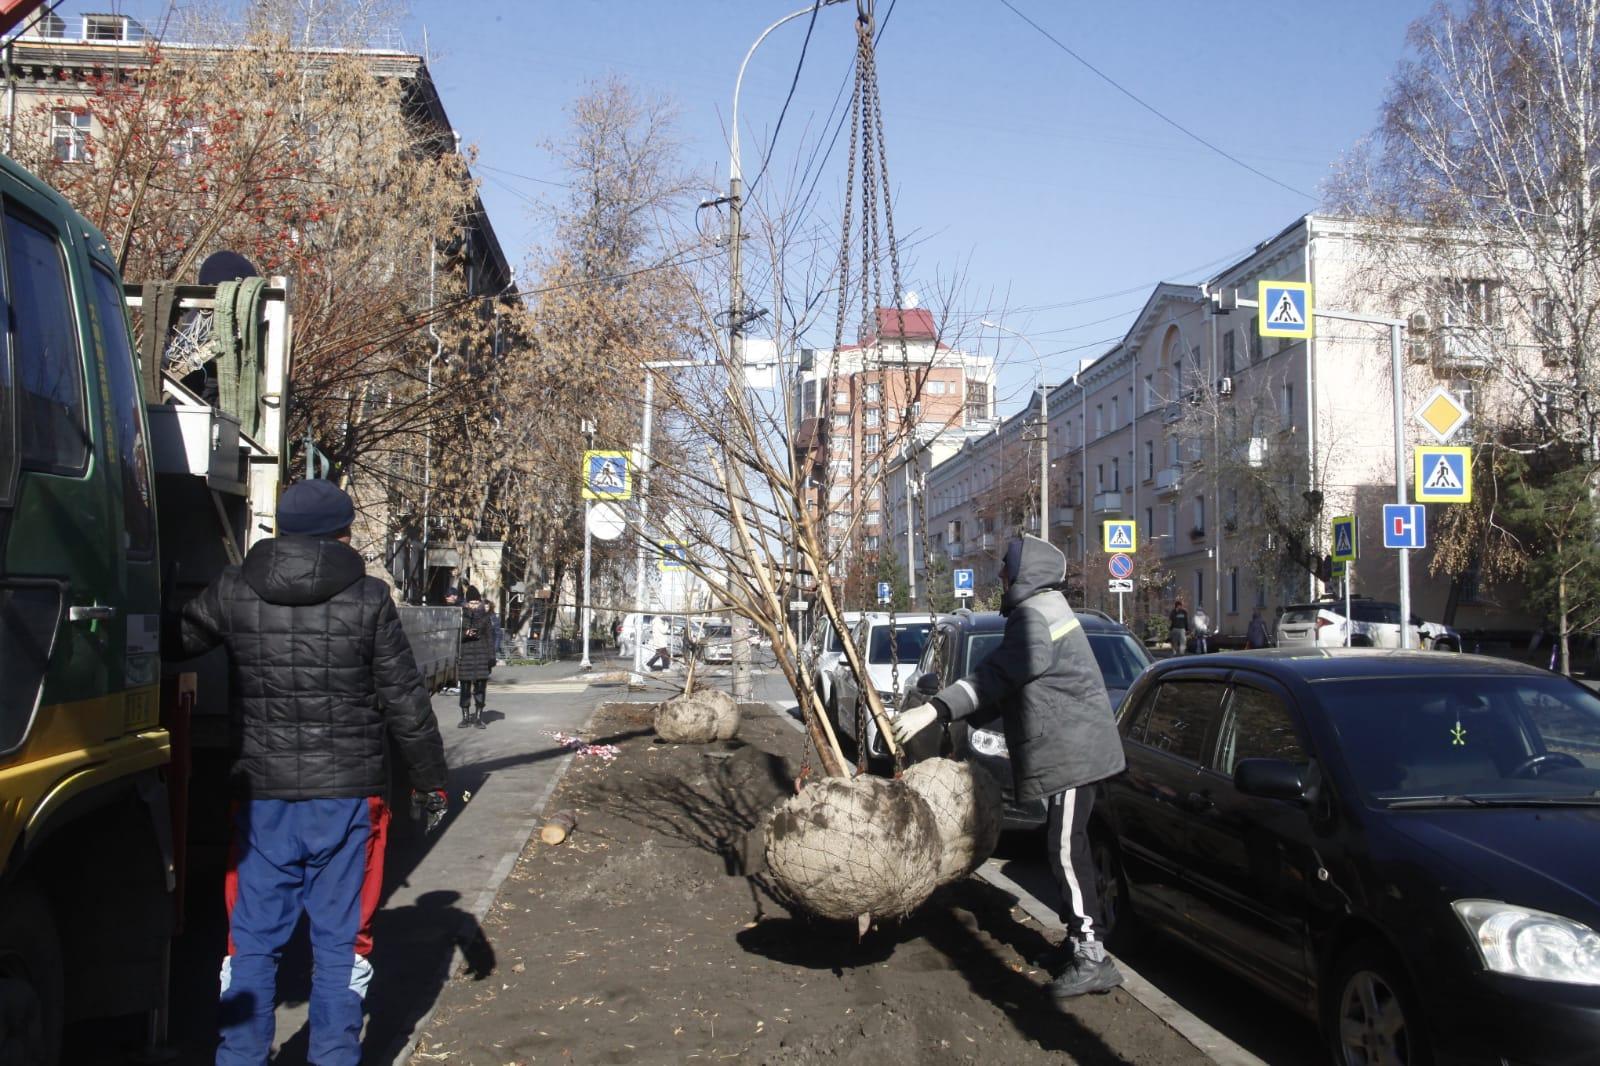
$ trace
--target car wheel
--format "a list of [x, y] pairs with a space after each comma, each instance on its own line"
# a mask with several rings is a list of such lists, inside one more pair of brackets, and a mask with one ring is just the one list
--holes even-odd
[[59, 1058], [64, 1008], [63, 967], [60, 948], [51, 911], [43, 895], [25, 884], [10, 892], [0, 915], [0, 1062], [32, 1066], [55, 1066]]
[[1420, 1011], [1401, 966], [1386, 949], [1375, 943], [1363, 943], [1347, 951], [1336, 964], [1324, 995], [1323, 1024], [1334, 1066], [1424, 1066], [1432, 1062], [1431, 1050]]
[[1094, 865], [1096, 894], [1100, 903], [1102, 938], [1108, 940], [1121, 931], [1124, 940], [1133, 927], [1126, 882], [1118, 853], [1108, 835], [1101, 833], [1091, 837], [1091, 853]]

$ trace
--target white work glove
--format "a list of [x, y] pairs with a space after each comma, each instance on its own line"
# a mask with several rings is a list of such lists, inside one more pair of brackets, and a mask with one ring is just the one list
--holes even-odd
[[891, 730], [897, 742], [903, 746], [913, 737], [937, 721], [937, 710], [930, 702], [912, 708], [900, 711], [891, 721]]

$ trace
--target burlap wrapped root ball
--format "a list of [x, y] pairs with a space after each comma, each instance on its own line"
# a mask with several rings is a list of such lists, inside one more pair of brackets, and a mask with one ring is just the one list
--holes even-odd
[[918, 763], [907, 770], [903, 777], [904, 783], [924, 799], [933, 815], [941, 846], [938, 858], [938, 882], [944, 884], [966, 877], [992, 854], [998, 842], [1002, 826], [1003, 802], [1001, 786], [986, 769], [974, 762], [935, 758]]
[[662, 739], [675, 743], [704, 743], [732, 739], [738, 734], [740, 714], [736, 701], [727, 693], [709, 689], [674, 697], [657, 706], [653, 727]]
[[824, 778], [779, 805], [768, 826], [766, 856], [769, 873], [782, 893], [797, 906], [825, 918], [848, 919], [864, 913], [889, 916], [906, 914], [924, 902], [938, 885], [938, 828], [926, 802], [903, 782], [864, 775], [851, 778]]

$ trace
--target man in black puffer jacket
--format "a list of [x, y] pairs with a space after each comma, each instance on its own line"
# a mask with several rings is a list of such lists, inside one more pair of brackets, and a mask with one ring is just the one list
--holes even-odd
[[1123, 981], [1115, 965], [1106, 955], [1100, 933], [1101, 915], [1087, 831], [1094, 798], [1094, 784], [1123, 771], [1126, 763], [1102, 675], [1088, 639], [1062, 592], [1066, 558], [1052, 544], [1031, 535], [1011, 540], [1002, 565], [1003, 595], [1000, 612], [1007, 617], [1001, 643], [968, 675], [931, 697], [927, 704], [903, 711], [893, 721], [893, 731], [902, 744], [935, 722], [966, 718], [979, 711], [1002, 713], [1018, 803], [1044, 799], [1048, 808], [1047, 854], [1062, 894], [1061, 916], [1068, 929], [1070, 956], [1054, 975], [1050, 990], [1057, 999], [1111, 990]]
[[359, 1066], [363, 997], [370, 980], [370, 922], [379, 900], [387, 825], [386, 735], [394, 738], [413, 788], [436, 823], [446, 808], [446, 768], [436, 719], [386, 584], [365, 574], [363, 559], [348, 544], [355, 509], [348, 495], [326, 480], [291, 485], [279, 502], [277, 538], [256, 543], [240, 566], [227, 569], [183, 610], [182, 642], [190, 656], [224, 644], [229, 654], [233, 708], [239, 734], [232, 775], [238, 792], [225, 893], [229, 917], [229, 952], [221, 971], [219, 1066], [266, 1064], [273, 1040], [277, 959], [304, 910], [308, 915], [314, 956], [309, 1060], [325, 1066]]

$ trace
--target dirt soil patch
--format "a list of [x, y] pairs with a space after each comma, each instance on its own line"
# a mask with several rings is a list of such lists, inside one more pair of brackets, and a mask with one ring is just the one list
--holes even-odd
[[592, 723], [596, 735], [629, 734], [616, 761], [576, 759], [547, 809], [576, 809], [578, 829], [566, 843], [549, 847], [533, 836], [483, 924], [486, 940], [444, 990], [411, 1064], [653, 1063], [730, 1062], [761, 1064], [869, 1063], [875, 1066], [952, 1063], [1200, 1064], [1207, 1058], [1121, 990], [1056, 1008], [1038, 961], [1052, 945], [1046, 933], [999, 890], [974, 878], [943, 888], [910, 918], [876, 927], [858, 944], [854, 924], [814, 920], [781, 904], [762, 875], [759, 818], [776, 800], [791, 793], [802, 755], [802, 735], [766, 705], [747, 705], [740, 739], [711, 745], [671, 745], [653, 739], [646, 705], [609, 704]]

